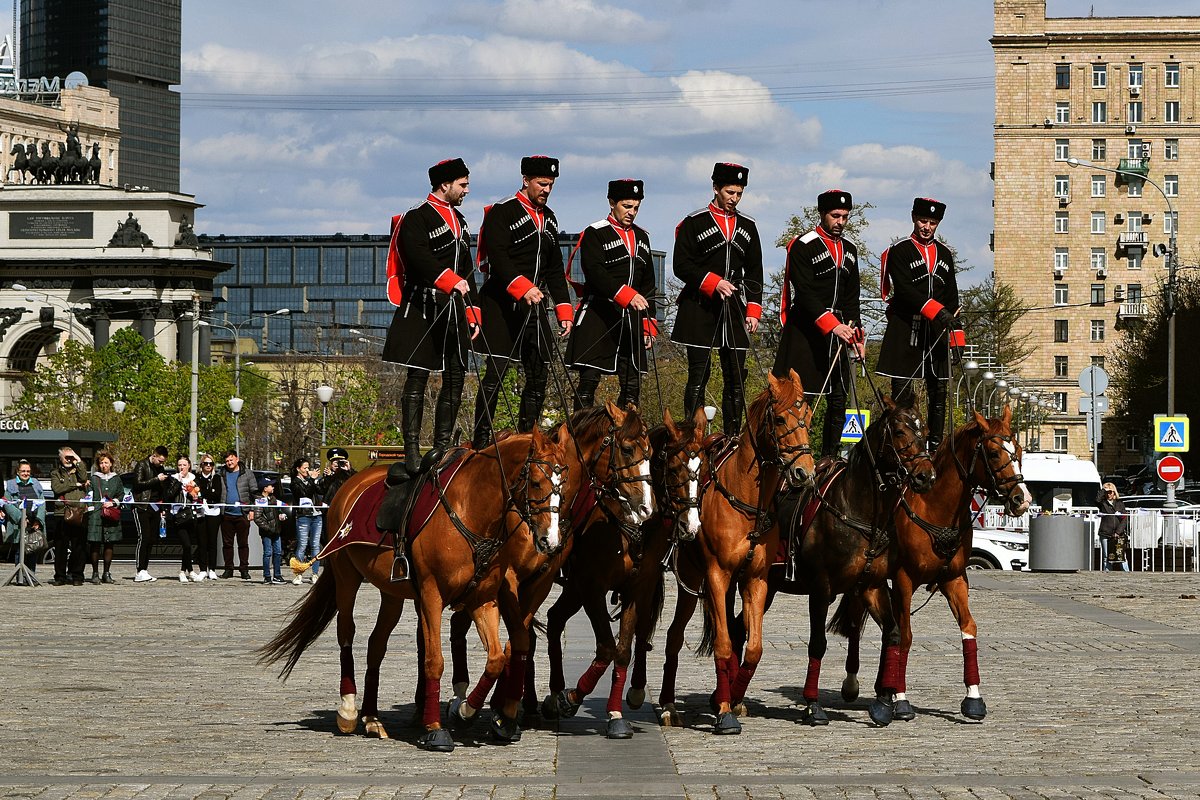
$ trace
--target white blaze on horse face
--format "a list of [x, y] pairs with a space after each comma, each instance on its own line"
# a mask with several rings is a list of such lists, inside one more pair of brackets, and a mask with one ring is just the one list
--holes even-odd
[[643, 499], [637, 521], [639, 524], [646, 521], [653, 514], [654, 506], [650, 476], [650, 467], [649, 458], [642, 460], [639, 465], [638, 473], [642, 480], [642, 484]]
[[545, 538], [546, 548], [549, 553], [556, 550], [559, 544], [559, 526], [561, 499], [561, 476], [557, 473], [551, 473], [550, 477], [552, 488], [549, 499], [550, 519]]
[[[685, 518], [687, 534], [694, 537], [698, 534], [700, 528], [699, 509], [693, 505], [689, 507]], [[687, 486], [687, 493], [688, 499], [694, 501], [698, 496], [698, 480], [688, 479]], [[699, 456], [691, 456], [688, 461], [689, 474], [699, 474], [700, 460]]]

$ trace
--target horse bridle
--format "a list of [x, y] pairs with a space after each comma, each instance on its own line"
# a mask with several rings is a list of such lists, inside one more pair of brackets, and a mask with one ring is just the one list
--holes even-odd
[[[586, 464], [593, 491], [601, 507], [611, 523], [620, 529], [623, 534], [633, 542], [640, 543], [642, 534], [640, 526], [627, 522], [611, 510], [604, 501], [609, 499], [615, 501], [624, 508], [628, 508], [629, 502], [619, 490], [623, 484], [650, 482], [650, 476], [637, 473], [638, 468], [649, 460], [648, 452], [649, 448], [638, 445], [642, 452], [640, 457], [626, 464], [618, 464], [616, 457], [618, 446], [617, 441], [618, 425], [611, 421], [610, 427], [596, 451]], [[607, 460], [609, 476], [605, 482], [598, 480], [596, 466], [604, 455], [608, 456]], [[621, 474], [631, 470], [636, 471], [631, 475]]]
[[[1011, 443], [1016, 450], [1016, 440], [1014, 435], [988, 434], [982, 436], [974, 449], [970, 466], [964, 474], [964, 480], [974, 477], [976, 466], [981, 456], [988, 468], [987, 473], [992, 486], [982, 485], [978, 487], [986, 490], [989, 496], [1002, 501], [1011, 494], [1013, 488], [1024, 481], [1023, 475], [1015, 467], [1011, 476], [1001, 479], [997, 474], [1017, 463], [1015, 455], [1002, 445]], [[1007, 461], [997, 467], [993, 467], [984, 451], [986, 443], [990, 441], [996, 441], [1001, 443], [997, 449], [1007, 455]]]
[[[662, 452], [664, 503], [667, 507], [664, 511], [664, 515], [673, 518], [678, 526], [682, 517], [691, 509], [699, 510], [702, 495], [700, 477], [700, 464], [704, 463], [701, 456], [703, 448], [693, 435], [690, 441], [673, 448], [666, 449]], [[672, 482], [669, 477], [676, 472], [668, 467], [672, 460], [679, 457], [682, 453], [685, 477], [681, 480]], [[694, 498], [687, 495], [686, 486], [693, 481], [697, 482], [697, 494]], [[699, 463], [694, 469], [691, 464], [694, 459]]]
[[884, 423], [884, 442], [880, 452], [890, 450], [894, 458], [894, 467], [891, 471], [880, 470], [876, 464], [876, 473], [882, 489], [887, 487], [898, 488], [906, 484], [914, 473], [916, 465], [923, 461], [932, 463], [932, 458], [924, 447], [918, 446], [921, 442], [912, 425], [906, 423], [905, 426], [911, 433], [902, 450], [896, 446], [895, 440], [896, 430], [893, 426], [893, 419], [889, 418]]
[[779, 433], [777, 420], [787, 420], [782, 414], [776, 412], [774, 392], [769, 390], [769, 399], [768, 412], [772, 418], [765, 416], [762, 424], [768, 427], [774, 453], [768, 459], [756, 450], [756, 457], [761, 465], [778, 467], [784, 473], [788, 470], [803, 456], [812, 454], [811, 444], [783, 444], [784, 440], [799, 430], [808, 430], [809, 426], [806, 417], [805, 410], [807, 406], [802, 396], [795, 400], [791, 406], [782, 413], [786, 414], [794, 409], [798, 411], [796, 424]]
[[[542, 511], [536, 507], [545, 503], [545, 513], [559, 513], [560, 542], [557, 549], [561, 549], [570, 529], [570, 520], [561, 514], [562, 492], [561, 488], [566, 482], [570, 466], [558, 464], [547, 459], [535, 458], [532, 446], [518, 475], [518, 479], [523, 485], [521, 489], [511, 493], [510, 507], [514, 510], [533, 536], [535, 529], [533, 517]], [[545, 495], [540, 497], [531, 497], [530, 492], [533, 485], [533, 474], [535, 469], [540, 471], [550, 482], [551, 486]]]

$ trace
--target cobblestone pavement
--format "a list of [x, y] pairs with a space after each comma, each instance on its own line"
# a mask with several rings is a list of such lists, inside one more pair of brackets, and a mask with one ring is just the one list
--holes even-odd
[[[287, 608], [308, 587], [267, 587], [235, 580], [189, 586], [166, 580], [135, 586], [128, 564], [116, 586], [0, 588], [0, 673], [8, 687], [0, 714], [0, 797], [45, 800], [399, 800], [403, 798], [868, 798], [882, 800], [997, 800], [1200, 797], [1200, 703], [1195, 690], [1200, 652], [1200, 579], [1196, 575], [975, 573], [970, 601], [978, 622], [986, 720], [975, 724], [959, 715], [962, 671], [958, 633], [944, 600], [938, 595], [913, 618], [916, 639], [909, 665], [909, 694], [919, 717], [881, 729], [870, 726], [864, 698], [848, 705], [839, 698], [844, 642], [832, 639], [821, 694], [833, 722], [825, 729], [802, 726], [797, 706], [806, 662], [806, 605], [801, 598], [781, 598], [767, 618], [767, 652], [749, 691], [750, 710], [741, 737], [713, 737], [706, 701], [714, 680], [711, 659], [682, 658], [679, 688], [690, 709], [687, 728], [660, 729], [649, 704], [627, 714], [637, 729], [630, 742], [603, 739], [604, 699], [592, 697], [573, 721], [526, 730], [521, 742], [504, 747], [489, 743], [483, 730], [457, 738], [460, 746], [450, 755], [427, 754], [415, 747], [416, 731], [409, 726], [414, 673], [411, 610], [393, 637], [381, 691], [384, 719], [394, 738], [384, 741], [335, 733], [339, 659], [331, 628], [304, 657], [286, 685], [256, 663], [252, 650], [276, 631]], [[568, 678], [573, 681], [590, 659], [590, 628], [578, 617], [567, 632]], [[366, 590], [357, 608], [359, 670], [378, 601], [375, 591]], [[650, 697], [656, 696], [662, 651], [651, 653]], [[156, 574], [174, 574], [163, 561]], [[688, 639], [699, 639], [696, 620]]]

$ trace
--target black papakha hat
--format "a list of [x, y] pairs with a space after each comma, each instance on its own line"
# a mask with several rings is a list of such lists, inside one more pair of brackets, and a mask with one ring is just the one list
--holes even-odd
[[735, 163], [717, 162], [714, 166], [712, 177], [713, 183], [718, 186], [735, 185], [746, 186], [748, 182], [748, 168]]
[[445, 183], [449, 183], [469, 175], [469, 170], [461, 157], [442, 161], [429, 168], [428, 172], [431, 185], [435, 189]]
[[616, 202], [624, 200], [644, 200], [644, 186], [643, 181], [632, 179], [621, 179], [608, 182], [608, 192], [607, 196], [609, 200]]
[[850, 193], [839, 189], [832, 189], [819, 194], [817, 200], [817, 205], [819, 213], [824, 214], [833, 210], [852, 210], [853, 201]]
[[939, 221], [943, 219], [946, 208], [946, 204], [930, 198], [926, 198], [918, 197], [913, 200], [912, 215], [915, 217], [920, 217], [933, 219]]
[[521, 165], [521, 174], [526, 177], [548, 177], [555, 178], [559, 177], [559, 161], [555, 158], [543, 155], [535, 155], [522, 158]]

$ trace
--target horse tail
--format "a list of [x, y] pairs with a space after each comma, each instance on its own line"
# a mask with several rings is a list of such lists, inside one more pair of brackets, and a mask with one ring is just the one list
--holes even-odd
[[859, 592], [845, 592], [827, 627], [828, 632], [847, 638], [851, 638], [855, 632], [861, 630], [864, 623], [867, 611], [863, 595]]
[[712, 656], [714, 652], [715, 628], [708, 602], [702, 602], [701, 604], [703, 611], [703, 631], [701, 639], [697, 647], [696, 656]]
[[289, 611], [293, 614], [290, 622], [266, 644], [257, 649], [258, 663], [266, 665], [284, 661], [278, 677], [286, 681], [303, 653], [322, 633], [336, 616], [338, 611], [336, 599], [337, 591], [335, 570], [331, 569], [327, 558], [322, 576], [298, 602]]
[[[665, 600], [665, 577], [660, 569], [658, 575], [650, 601], [650, 607], [646, 610], [649, 614], [646, 632], [646, 642], [652, 642], [654, 637], [658, 623], [661, 618]], [[640, 612], [639, 617], [644, 616]]]

